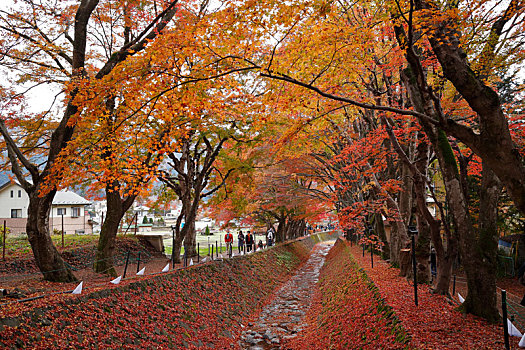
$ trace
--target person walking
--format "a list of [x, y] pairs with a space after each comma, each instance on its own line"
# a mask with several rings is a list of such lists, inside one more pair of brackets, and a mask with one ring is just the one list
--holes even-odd
[[232, 250], [233, 236], [230, 231], [228, 229], [224, 239], [227, 249], [227, 253], [230, 258], [232, 254]]
[[245, 250], [248, 252], [250, 252], [254, 243], [254, 239], [250, 231], [248, 231], [245, 238], [246, 246], [247, 249]]
[[273, 227], [270, 227], [267, 232], [267, 246], [270, 247], [273, 245], [274, 235], [274, 231]]
[[245, 237], [242, 231], [243, 230], [239, 230], [238, 235], [238, 249], [239, 255], [243, 249], [245, 242]]
[[431, 248], [430, 259], [431, 275], [433, 280], [437, 275], [437, 258], [435, 249], [433, 247]]

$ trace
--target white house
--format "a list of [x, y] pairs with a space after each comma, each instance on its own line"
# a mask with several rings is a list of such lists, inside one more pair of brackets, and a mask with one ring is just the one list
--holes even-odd
[[[72, 191], [58, 191], [53, 201], [49, 221], [50, 231], [56, 230], [61, 231], [63, 227], [65, 234], [92, 234], [92, 225], [86, 212], [85, 207], [92, 203]], [[27, 214], [27, 210], [29, 203], [29, 198], [27, 194], [19, 184], [8, 181], [0, 186], [0, 225], [3, 225], [4, 219], [11, 233], [21, 233], [26, 231]]]

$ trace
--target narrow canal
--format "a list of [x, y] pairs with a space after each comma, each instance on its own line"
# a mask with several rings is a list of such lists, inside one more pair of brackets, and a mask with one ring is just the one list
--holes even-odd
[[311, 255], [306, 263], [293, 275], [291, 279], [287, 282], [276, 292], [276, 296], [270, 304], [264, 307], [258, 319], [251, 322], [241, 336], [240, 345], [242, 349], [259, 350], [281, 349], [281, 343], [287, 339], [295, 337], [303, 328], [303, 319], [307, 311], [310, 307], [315, 285], [318, 281], [320, 270], [324, 263], [325, 257], [335, 242], [318, 243], [313, 249]]

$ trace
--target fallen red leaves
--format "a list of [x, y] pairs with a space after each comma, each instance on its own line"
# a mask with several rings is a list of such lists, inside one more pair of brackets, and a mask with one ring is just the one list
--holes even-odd
[[222, 349], [235, 347], [233, 340], [242, 329], [241, 322], [259, 309], [279, 284], [286, 280], [295, 268], [306, 259], [313, 244], [313, 239], [308, 238], [291, 244], [278, 246], [265, 252], [225, 261], [212, 263], [153, 277], [145, 277], [138, 281], [111, 288], [106, 288], [83, 296], [62, 295], [47, 299], [45, 304], [35, 303], [31, 309], [24, 308], [20, 311], [0, 309], [0, 347], [22, 346], [39, 349], [62, 348], [194, 348], [211, 347]]
[[[399, 271], [378, 258], [372, 269], [369, 256], [362, 257], [361, 247], [351, 247], [346, 243], [347, 248], [377, 287], [387, 304], [391, 306], [403, 326], [411, 336], [410, 346], [419, 349], [503, 349], [503, 326], [491, 324], [475, 316], [462, 314], [455, 309], [457, 305], [450, 303], [445, 297], [433, 294], [428, 286], [420, 285], [418, 289], [419, 306], [415, 306], [413, 295], [413, 285], [403, 278], [399, 277]], [[519, 338], [511, 337], [512, 348], [516, 348]]]
[[332, 248], [321, 271], [318, 288], [315, 294], [313, 304], [306, 317], [307, 327], [294, 338], [286, 344], [286, 348], [299, 349], [405, 349], [410, 340], [389, 306], [385, 304], [377, 289], [352, 258], [346, 246], [341, 240]]

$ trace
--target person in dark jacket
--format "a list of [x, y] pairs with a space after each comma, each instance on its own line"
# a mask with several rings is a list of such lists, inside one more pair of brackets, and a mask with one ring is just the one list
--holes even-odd
[[254, 238], [250, 231], [248, 231], [245, 238], [246, 246], [247, 249], [245, 250], [248, 252], [250, 252], [254, 244]]
[[239, 230], [238, 235], [238, 252], [241, 253], [241, 249], [242, 251], [245, 244], [245, 237], [242, 231], [243, 230]]
[[434, 248], [431, 249], [430, 258], [430, 262], [431, 272], [432, 278], [435, 278], [437, 275], [437, 261], [436, 252]]

